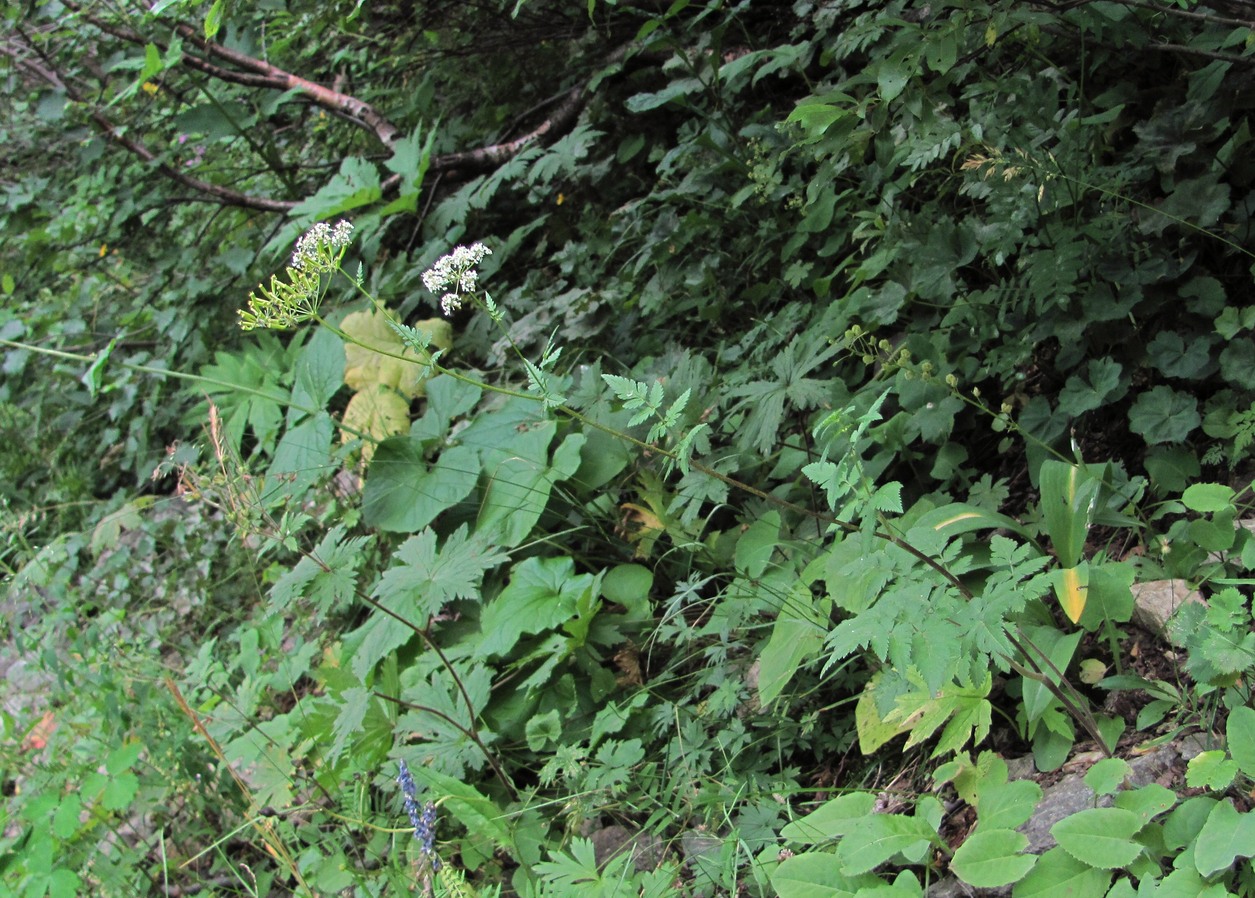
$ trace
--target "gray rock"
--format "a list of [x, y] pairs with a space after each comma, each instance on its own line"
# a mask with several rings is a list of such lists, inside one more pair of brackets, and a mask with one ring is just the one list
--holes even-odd
[[1190, 588], [1185, 580], [1163, 580], [1135, 583], [1132, 587], [1134, 599], [1133, 621], [1144, 629], [1160, 638], [1167, 638], [1167, 623], [1180, 607], [1187, 602], [1205, 602], [1199, 592]]
[[630, 851], [635, 869], [642, 872], [656, 870], [667, 857], [668, 852], [662, 839], [654, 835], [619, 825], [612, 825], [594, 831], [589, 835], [594, 847], [596, 862], [599, 868], [604, 867], [613, 858]]

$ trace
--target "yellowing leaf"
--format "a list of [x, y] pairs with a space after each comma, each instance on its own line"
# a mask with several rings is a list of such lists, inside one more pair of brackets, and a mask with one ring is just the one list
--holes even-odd
[[1068, 618], [1074, 623], [1078, 622], [1085, 607], [1088, 591], [1088, 565], [1083, 563], [1075, 567], [1064, 568], [1054, 572], [1052, 578], [1055, 592]]
[[1107, 666], [1097, 659], [1087, 659], [1081, 662], [1080, 667], [1079, 679], [1088, 685], [1093, 685], [1097, 683], [1106, 676]]
[[[369, 384], [379, 384], [392, 388], [408, 399], [425, 395], [424, 385], [431, 372], [424, 365], [428, 357], [425, 352], [422, 356], [407, 346], [389, 325], [387, 317], [379, 311], [373, 309], [351, 314], [344, 319], [340, 328], [356, 341], [346, 344], [345, 383], [355, 390], [361, 390]], [[452, 345], [452, 326], [440, 318], [415, 323], [415, 329], [430, 334], [430, 345], [438, 349], [449, 349]]]
[[910, 723], [887, 722], [881, 717], [876, 706], [875, 691], [881, 680], [878, 673], [865, 687], [856, 705], [855, 714], [860, 751], [865, 755], [870, 755], [883, 745], [897, 736], [910, 730]]
[[665, 526], [657, 514], [649, 509], [633, 503], [624, 503], [621, 507], [624, 513], [619, 531], [626, 536], [629, 542], [638, 543], [634, 558], [647, 558], [655, 542], [665, 531]]
[[342, 422], [344, 427], [341, 431], [341, 443], [348, 443], [360, 436], [365, 438], [361, 450], [362, 464], [368, 464], [374, 453], [376, 443], [388, 437], [405, 432], [409, 425], [409, 402], [392, 388], [376, 383], [368, 383], [351, 398], [345, 409]]

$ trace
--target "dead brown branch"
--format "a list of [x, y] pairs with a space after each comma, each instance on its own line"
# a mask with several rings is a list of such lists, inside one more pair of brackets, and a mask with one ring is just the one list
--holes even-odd
[[295, 206], [295, 202], [258, 197], [195, 178], [163, 162], [159, 162], [156, 156], [142, 141], [123, 132], [99, 109], [90, 104], [78, 89], [48, 64], [29, 41], [20, 44], [10, 39], [0, 42], [0, 53], [10, 58], [23, 70], [40, 78], [55, 89], [62, 91], [69, 100], [88, 108], [88, 114], [104, 137], [146, 162], [153, 163], [158, 173], [193, 190], [207, 201], [273, 212], [286, 212]]
[[[196, 28], [181, 22], [172, 27], [186, 44], [179, 64], [222, 81], [249, 87], [296, 91], [313, 104], [348, 120], [370, 132], [385, 148], [392, 149], [401, 133], [399, 128], [371, 104], [349, 94], [299, 76], [270, 63], [204, 38]], [[74, 88], [45, 58], [43, 62], [29, 38], [20, 48], [8, 42], [0, 43], [0, 51], [14, 59], [19, 66], [64, 93], [73, 101], [87, 106], [92, 120], [105, 137], [153, 166], [164, 176], [191, 189], [208, 201], [286, 214], [299, 202], [258, 197], [193, 177], [163, 162], [138, 138], [117, 127], [102, 110], [85, 100], [85, 91]], [[432, 157], [428, 169], [440, 173], [482, 170], [497, 166], [528, 147], [569, 126], [584, 107], [588, 89], [582, 84], [566, 90], [550, 116], [518, 138], [470, 150]], [[102, 32], [136, 46], [154, 45], [165, 53], [169, 46], [118, 23], [91, 13], [74, 0], [65, 0], [65, 5]], [[402, 181], [400, 175], [391, 175], [380, 184], [384, 195], [394, 193]], [[630, 43], [609, 54], [606, 65], [622, 60], [630, 48]]]

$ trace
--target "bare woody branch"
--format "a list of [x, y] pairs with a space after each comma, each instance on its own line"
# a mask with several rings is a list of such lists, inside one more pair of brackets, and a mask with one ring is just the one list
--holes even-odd
[[141, 141], [125, 134], [102, 112], [90, 104], [76, 88], [43, 61], [37, 59], [38, 55], [31, 44], [18, 45], [10, 39], [0, 42], [0, 54], [7, 56], [21, 69], [42, 79], [56, 89], [63, 91], [67, 98], [88, 108], [88, 114], [104, 137], [143, 160], [152, 164], [160, 174], [193, 190], [206, 201], [273, 212], [287, 212], [297, 204], [293, 201], [285, 201], [253, 196], [193, 177], [163, 162], [159, 162], [156, 155]]
[[[384, 147], [391, 148], [398, 137], [398, 128], [369, 104], [359, 99], [303, 78], [264, 61], [205, 39], [195, 28], [183, 22], [172, 26], [179, 36], [203, 55], [184, 52], [182, 63], [221, 80], [248, 86], [297, 91], [322, 108], [346, 116], [371, 132]], [[66, 5], [103, 32], [140, 46], [152, 43], [164, 50], [164, 46], [131, 29], [90, 13], [72, 0], [67, 0]], [[210, 63], [205, 56], [211, 56], [237, 67], [232, 69]]]
[[[296, 91], [318, 107], [344, 117], [371, 133], [385, 148], [392, 149], [401, 133], [399, 128], [371, 104], [205, 38], [193, 27], [182, 22], [172, 27], [187, 44], [179, 63], [218, 80], [248, 87]], [[577, 85], [562, 95], [552, 114], [530, 131], [514, 139], [471, 150], [446, 154], [430, 159], [429, 169], [440, 173], [476, 171], [495, 167], [528, 147], [569, 126], [582, 110], [588, 93], [585, 85]], [[106, 138], [155, 166], [158, 172], [215, 202], [283, 213], [299, 204], [295, 201], [257, 197], [195, 178], [178, 169], [157, 161], [156, 155], [140, 140], [121, 132], [98, 107], [88, 113]], [[66, 83], [50, 65], [35, 61], [33, 43], [28, 42], [26, 54], [6, 43], [0, 45], [0, 50], [33, 74], [65, 93], [70, 99], [89, 106], [82, 93]], [[65, 0], [65, 5], [104, 33], [140, 47], [152, 43], [165, 52], [166, 46], [126, 26], [90, 13], [74, 0]], [[393, 174], [380, 185], [387, 196], [400, 185], [401, 177]], [[631, 47], [630, 43], [615, 50], [606, 60], [607, 65], [622, 60]]]

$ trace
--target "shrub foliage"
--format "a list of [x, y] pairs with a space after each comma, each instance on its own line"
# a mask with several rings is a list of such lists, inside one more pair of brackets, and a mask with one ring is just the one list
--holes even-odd
[[[0, 879], [16, 894], [474, 895], [921, 895], [940, 875], [1021, 894], [1252, 894], [1250, 597], [1255, 538], [1243, 525], [1255, 438], [1251, 105], [1255, 7], [1244, 0], [1063, 3], [640, 2], [154, 3], [36, 0], [3, 6], [0, 187], [2, 567], [11, 614], [8, 678], [24, 693], [0, 713], [5, 793]], [[1060, 821], [1040, 856], [1019, 830], [1043, 796], [1036, 782], [1010, 779], [1003, 757], [1031, 755], [1038, 771], [1059, 769], [1078, 746], [1105, 755], [1084, 780], [1106, 803]], [[1127, 783], [1129, 747], [1198, 726], [1219, 737], [1173, 786]], [[1132, 626], [1135, 583], [1164, 579], [1205, 592], [1153, 639]], [[606, 833], [618, 830], [634, 849], [611, 858]]]

